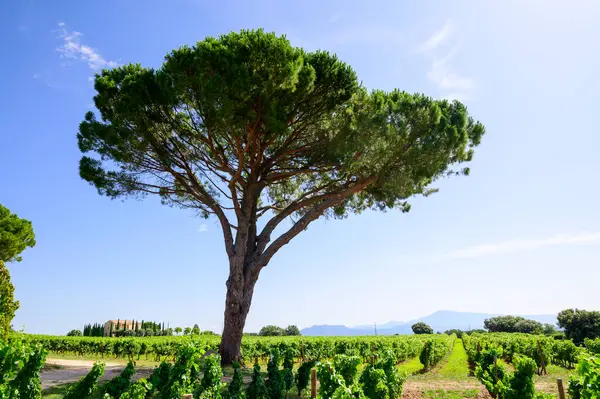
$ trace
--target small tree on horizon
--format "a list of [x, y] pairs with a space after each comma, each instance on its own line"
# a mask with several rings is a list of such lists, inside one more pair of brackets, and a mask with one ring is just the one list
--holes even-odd
[[193, 329], [192, 327], [191, 334], [194, 335], [199, 335], [200, 333], [200, 329], [198, 325], [199, 324], [194, 324]]
[[138, 64], [124, 65], [96, 74], [94, 103], [98, 112], [87, 112], [77, 135], [79, 149], [85, 154], [80, 160], [79, 175], [109, 198], [157, 195], [164, 204], [189, 209], [205, 218], [214, 216], [219, 223], [229, 264], [220, 354], [224, 365], [239, 360], [242, 336], [258, 276], [275, 254], [320, 217], [339, 218], [369, 210], [397, 209], [403, 212], [410, 210], [409, 199], [417, 195], [428, 196], [438, 190], [430, 185], [440, 179], [470, 172], [462, 164], [470, 161], [484, 133], [484, 126], [471, 118], [462, 102], [435, 99], [398, 90], [366, 90], [351, 67], [326, 51], [309, 52], [292, 46], [286, 37], [257, 30], [230, 33], [170, 52], [161, 68], [145, 68]]
[[567, 338], [572, 339], [575, 344], [582, 344], [585, 340], [587, 338], [591, 339], [600, 338], [600, 311], [590, 311], [579, 309], [567, 309], [560, 312], [557, 318], [559, 327], [563, 329]]
[[296, 325], [288, 325], [284, 330], [284, 335], [287, 336], [299, 336], [302, 334]]
[[414, 324], [413, 324], [411, 328], [414, 334], [432, 334], [435, 332], [434, 331], [430, 326], [423, 322], [418, 322]]
[[179, 335], [182, 331], [182, 328], [180, 327], [175, 327], [175, 330], [174, 328], [175, 333]]

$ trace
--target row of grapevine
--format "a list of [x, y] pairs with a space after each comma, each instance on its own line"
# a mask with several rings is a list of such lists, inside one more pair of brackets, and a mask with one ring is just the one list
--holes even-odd
[[536, 362], [531, 358], [519, 355], [515, 355], [513, 359], [514, 373], [509, 373], [503, 365], [499, 364], [497, 360], [502, 354], [502, 350], [494, 346], [489, 346], [488, 348], [477, 352], [473, 360], [475, 367], [475, 375], [482, 383], [486, 388], [492, 397], [498, 399], [554, 399], [555, 395], [535, 391], [534, 376], [537, 366]]
[[[391, 399], [400, 397], [405, 379], [398, 373], [394, 357], [391, 351], [384, 352], [371, 364], [367, 365], [359, 375], [359, 368], [361, 360], [358, 356], [336, 355], [333, 360], [316, 363], [312, 361], [303, 363], [295, 373], [293, 365], [293, 355], [290, 349], [282, 355], [275, 347], [270, 354], [267, 369], [267, 378], [263, 379], [260, 366], [255, 364], [252, 380], [245, 389], [239, 364], [233, 364], [234, 374], [228, 385], [222, 382], [223, 372], [219, 364], [220, 360], [216, 354], [202, 358], [203, 349], [191, 343], [187, 343], [179, 349], [174, 364], [164, 362], [156, 368], [148, 379], [133, 380], [135, 372], [135, 363], [130, 362], [121, 373], [103, 385], [97, 383], [104, 372], [104, 364], [96, 363], [89, 373], [66, 392], [65, 399], [89, 399], [101, 396], [106, 399], [141, 399], [152, 397], [167, 399], [180, 398], [187, 394], [192, 394], [194, 398], [211, 399], [284, 399], [290, 392], [297, 393], [299, 397], [308, 387], [311, 369], [316, 368], [319, 381], [319, 397], [324, 398], [351, 399]], [[25, 396], [7, 396], [6, 399], [16, 399], [26, 397], [30, 399], [41, 399], [41, 392], [38, 369], [37, 380], [33, 377], [29, 385], [36, 387], [36, 393]]]
[[12, 399], [29, 398], [36, 399], [41, 398], [42, 392], [40, 376], [41, 370], [45, 363], [46, 351], [40, 346], [30, 346], [19, 341], [7, 343], [0, 340], [0, 399]]
[[[396, 363], [421, 355], [426, 342], [429, 348], [426, 362], [431, 365], [436, 363], [451, 350], [455, 336], [439, 335], [407, 335], [403, 336], [328, 337], [244, 337], [242, 344], [242, 356], [245, 362], [266, 361], [274, 348], [283, 353], [290, 350], [298, 361], [331, 359], [338, 354], [360, 357], [362, 362], [366, 364], [374, 353], [390, 352]], [[118, 357], [133, 360], [142, 358], [158, 360], [173, 359], [181, 347], [191, 343], [206, 350], [214, 351], [218, 350], [220, 336], [191, 336], [117, 338], [99, 337], [72, 337], [16, 334], [10, 339], [26, 341], [31, 344], [39, 344], [48, 351], [60, 354], [75, 354], [81, 356], [90, 355], [102, 357]]]
[[[511, 375], [497, 360], [501, 358], [508, 359], [507, 354], [503, 352], [504, 348], [514, 349], [514, 345], [506, 345], [506, 337], [485, 338], [477, 335], [463, 337], [470, 362], [475, 366], [475, 375], [486, 387], [493, 398], [502, 399], [554, 399], [554, 395], [536, 392], [533, 379], [535, 371], [539, 371], [539, 364], [534, 359], [512, 351], [510, 357], [516, 371]], [[568, 387], [569, 397], [573, 399], [591, 399], [600, 397], [600, 360], [579, 347], [579, 361], [576, 374], [570, 378]], [[563, 344], [554, 346], [554, 352], [548, 353], [556, 359], [560, 357], [560, 351], [567, 347], [571, 348], [572, 341], [569, 345], [562, 340]], [[590, 341], [587, 348], [593, 348], [596, 343]], [[527, 340], [532, 338], [521, 337], [521, 339]], [[528, 344], [520, 346], [527, 348]], [[499, 343], [505, 345], [500, 347]]]
[[426, 340], [420, 355], [420, 361], [423, 365], [425, 370], [429, 370], [447, 356], [453, 349], [456, 337], [455, 335], [449, 336], [445, 334], [441, 336], [433, 336], [437, 338]]
[[600, 338], [592, 339], [586, 338], [584, 342], [586, 347], [591, 353], [596, 355], [600, 355]]
[[583, 350], [582, 348], [578, 347], [569, 340], [558, 340], [542, 335], [537, 335], [514, 333], [476, 333], [463, 336], [464, 345], [470, 360], [474, 359], [478, 351], [492, 347], [501, 348], [503, 360], [512, 363], [515, 356], [525, 356], [534, 360], [536, 364], [536, 372], [540, 375], [546, 372], [546, 366], [549, 364], [555, 364], [569, 368], [573, 368]]

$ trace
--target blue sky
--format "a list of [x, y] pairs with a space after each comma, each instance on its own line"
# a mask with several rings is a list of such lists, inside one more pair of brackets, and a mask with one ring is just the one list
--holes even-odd
[[298, 47], [330, 50], [353, 66], [367, 88], [401, 89], [463, 100], [473, 116], [485, 123], [488, 130], [471, 166], [471, 176], [438, 182], [440, 192], [426, 199], [415, 198], [410, 214], [370, 212], [343, 220], [319, 220], [276, 255], [258, 282], [246, 330], [254, 331], [266, 324], [364, 324], [416, 318], [440, 309], [521, 314], [554, 313], [568, 307], [600, 309], [600, 211], [598, 110], [600, 57], [600, 4], [594, 1], [387, 1], [265, 1], [241, 2], [108, 0], [101, 2], [27, 0], [4, 2], [0, 14], [3, 83], [0, 98], [0, 203], [34, 223], [38, 245], [24, 253], [24, 262], [9, 265], [21, 305], [13, 324], [30, 332], [63, 333], [82, 324], [119, 318], [153, 319], [180, 326], [198, 324], [203, 329], [222, 329], [227, 262], [217, 222], [201, 220], [188, 212], [161, 206], [156, 199], [115, 201], [100, 196], [78, 176], [77, 129], [95, 94], [89, 78], [100, 68], [132, 62], [159, 67], [166, 52], [206, 37], [244, 28], [262, 28], [286, 35]]

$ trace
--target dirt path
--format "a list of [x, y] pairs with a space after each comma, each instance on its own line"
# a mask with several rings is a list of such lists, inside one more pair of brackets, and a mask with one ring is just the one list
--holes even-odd
[[[50, 387], [78, 381], [82, 377], [86, 375], [94, 364], [94, 361], [80, 360], [52, 359], [47, 359], [46, 365], [39, 375], [42, 383], [42, 389], [46, 389]], [[110, 380], [119, 374], [123, 369], [125, 365], [107, 362], [104, 374], [100, 379], [100, 381]], [[134, 379], [147, 378], [151, 373], [153, 369], [147, 368], [137, 367]]]
[[[91, 368], [95, 362], [91, 360], [82, 360], [60, 359], [49, 358], [45, 360], [47, 365], [53, 365], [67, 367], [80, 367]], [[115, 367], [122, 366], [122, 364], [118, 363], [104, 362], [106, 367]]]
[[[442, 398], [466, 398], [491, 399], [491, 397], [483, 385], [476, 380], [472, 381], [467, 380], [463, 381], [443, 380], [431, 380], [427, 381], [407, 381], [404, 385], [402, 399]], [[426, 396], [426, 393], [435, 391], [452, 392], [454, 396], [445, 396], [441, 394], [434, 396]]]
[[[95, 362], [88, 360], [46, 359], [46, 366], [42, 370], [40, 376], [43, 390], [44, 389], [59, 385], [75, 382], [87, 374], [90, 370]], [[121, 373], [125, 365], [117, 363], [105, 362], [106, 365], [104, 374], [98, 381], [106, 381], [111, 379]], [[142, 378], [148, 378], [154, 369], [150, 367], [144, 367], [136, 366], [136, 373], [133, 378], [135, 380]], [[227, 383], [231, 382], [232, 376], [225, 376], [221, 379]], [[244, 383], [248, 384], [251, 380], [251, 376], [243, 376]]]

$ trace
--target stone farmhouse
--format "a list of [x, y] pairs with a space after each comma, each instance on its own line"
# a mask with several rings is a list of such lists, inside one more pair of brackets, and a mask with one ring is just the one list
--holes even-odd
[[108, 320], [104, 325], [104, 335], [105, 337], [109, 336], [111, 328], [111, 323], [113, 327], [113, 335], [117, 330], [122, 329], [129, 329], [134, 330], [136, 321], [132, 320]]

